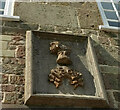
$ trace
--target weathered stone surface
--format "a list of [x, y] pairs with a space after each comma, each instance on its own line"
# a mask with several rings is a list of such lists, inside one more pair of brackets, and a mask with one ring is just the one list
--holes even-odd
[[101, 25], [102, 25], [102, 21], [100, 17], [99, 11], [97, 10], [89, 10], [88, 8], [88, 11], [86, 6], [86, 9], [78, 9], [79, 17], [79, 19], [80, 27], [84, 29], [98, 29], [100, 24]]
[[108, 89], [111, 90], [109, 89], [119, 90], [120, 89], [120, 85], [119, 78], [120, 80], [120, 75], [110, 74], [101, 74], [103, 75], [103, 79], [105, 83], [104, 82], [105, 85], [105, 87], [108, 91]]
[[14, 36], [12, 40], [18, 41], [23, 40], [24, 40], [26, 39], [22, 36]]
[[0, 54], [0, 57], [14, 57], [15, 55], [15, 51], [13, 50], [2, 50], [2, 54]]
[[3, 97], [4, 93], [0, 92], [0, 101], [4, 100], [3, 99]]
[[119, 34], [117, 33], [110, 32], [104, 31], [100, 31], [99, 29], [98, 34], [99, 32], [99, 37], [110, 38], [118, 38], [119, 36]]
[[4, 35], [0, 35], [0, 39], [2, 39], [4, 41], [8, 41], [12, 40], [12, 37], [14, 36]]
[[[34, 2], [35, 3], [28, 3], [22, 2], [24, 3], [17, 3], [14, 13], [16, 14], [14, 15], [18, 15], [20, 16], [22, 21], [29, 23], [35, 23], [43, 25], [57, 25], [64, 26], [73, 27], [77, 27], [77, 20], [75, 16], [76, 16], [75, 13], [76, 13], [75, 10], [65, 6], [58, 6], [47, 4], [47, 5]], [[23, 14], [23, 12], [25, 13], [27, 14]], [[29, 11], [30, 10], [32, 11]]]
[[116, 101], [120, 102], [120, 90], [119, 92], [115, 91], [117, 92], [113, 92], [114, 96]]
[[11, 62], [10, 58], [3, 58], [3, 63], [6, 64], [10, 63]]
[[9, 76], [5, 74], [1, 75], [2, 77], [2, 82], [0, 83], [4, 84], [8, 84], [8, 80]]
[[14, 27], [4, 26], [0, 26], [1, 29], [2, 27], [2, 34], [9, 35], [15, 35], [19, 33], [23, 35], [25, 35], [25, 34], [27, 30], [27, 29], [18, 28]]
[[55, 33], [56, 32], [61, 32], [69, 30], [66, 28], [68, 27], [62, 26], [54, 26]]
[[47, 32], [51, 31], [49, 32], [54, 32], [54, 26], [52, 25], [40, 25], [38, 29], [38, 30]]
[[3, 96], [5, 96], [2, 102], [8, 104], [15, 104], [18, 99], [18, 94], [14, 93], [6, 93], [8, 92], [4, 93], [5, 95]]
[[120, 74], [120, 68], [116, 66], [112, 66], [104, 65], [99, 65], [100, 67], [101, 72], [105, 74], [105, 73], [108, 74], [116, 74], [116, 75]]
[[15, 91], [15, 85], [11, 85], [7, 84], [8, 85], [3, 84], [1, 85], [2, 91], [3, 92], [11, 92]]
[[99, 43], [101, 44], [110, 45], [110, 41], [109, 41], [108, 37], [99, 37]]
[[13, 39], [10, 43], [9, 41], [9, 45], [21, 45], [25, 44], [25, 41], [23, 40]]
[[25, 56], [25, 46], [18, 46], [16, 50], [16, 57], [20, 58], [24, 58]]
[[25, 66], [23, 65], [19, 65], [9, 64], [6, 64], [2, 65], [2, 71], [3, 73], [14, 74], [19, 75], [23, 74], [23, 70]]
[[24, 80], [25, 82], [24, 76], [23, 76], [14, 75], [10, 76], [10, 82], [11, 84], [24, 85]]
[[31, 24], [27, 23], [27, 24], [20, 21], [19, 22], [11, 21], [3, 21], [5, 27], [6, 26], [10, 27], [23, 28], [28, 30], [32, 29], [33, 30], [37, 30], [38, 28], [38, 24], [32, 24], [34, 23]]
[[18, 64], [23, 65], [25, 65], [25, 59], [21, 58], [18, 59]]
[[15, 102], [18, 104], [24, 104], [24, 98], [20, 98], [22, 99], [19, 99]]
[[0, 49], [2, 50], [6, 50], [8, 45], [7, 46], [8, 42], [4, 41], [0, 41]]
[[[70, 4], [70, 2], [46, 2], [48, 4], [58, 6], [56, 5], [61, 6], [69, 6]], [[42, 3], [43, 5], [44, 3], [45, 2]]]
[[[0, 57], [0, 64], [1, 66], [3, 62], [3, 58]], [[0, 52], [0, 54], [1, 54], [1, 53]]]
[[24, 86], [22, 85], [18, 85], [15, 87], [15, 91], [20, 93], [24, 93]]
[[109, 102], [110, 108], [115, 108], [114, 102], [115, 102], [114, 96], [113, 95], [113, 91], [107, 90], [107, 97]]
[[[102, 46], [100, 45], [96, 45], [95, 47], [95, 51], [98, 59], [98, 63], [103, 65], [116, 66], [120, 65], [118, 54], [118, 52], [116, 48], [115, 47], [105, 46], [107, 45]], [[111, 49], [109, 51], [106, 49]]]
[[98, 35], [98, 31], [91, 29], [81, 29], [81, 32], [83, 35], [90, 36], [91, 34]]
[[10, 50], [15, 50], [16, 48], [16, 46], [14, 45], [9, 45], [8, 48]]
[[[102, 19], [99, 15], [99, 10], [98, 12], [97, 6], [95, 2], [85, 2], [79, 3], [75, 2], [69, 3], [54, 3], [50, 2], [48, 7], [46, 3], [33, 3], [33, 7], [32, 8], [32, 4], [28, 5], [24, 3], [16, 3], [17, 11], [15, 8], [15, 12], [16, 16], [17, 14], [21, 16], [21, 20], [24, 20], [21, 22], [11, 22], [3, 21], [0, 25], [2, 25], [3, 27], [0, 26], [1, 29], [2, 27], [2, 33], [5, 34], [11, 34], [16, 36], [7, 35], [0, 35], [0, 39], [1, 39], [6, 42], [9, 42], [8, 49], [9, 50], [15, 50], [17, 45], [25, 45], [25, 39], [20, 39], [22, 38], [21, 34], [20, 36], [14, 35], [20, 33], [21, 33], [25, 35], [26, 30], [31, 29], [35, 29], [35, 30], [39, 28], [42, 31], [49, 31], [62, 32], [66, 33], [66, 31], [67, 31], [72, 34], [83, 34], [89, 36], [93, 33], [95, 35], [93, 39], [95, 41], [96, 41], [97, 31], [98, 31], [99, 42], [97, 42], [101, 45], [95, 45], [95, 48], [98, 59], [99, 64], [102, 64], [106, 66], [101, 67], [101, 71], [104, 75], [103, 74], [105, 82], [104, 80], [105, 85], [107, 85], [107, 89], [112, 90], [117, 88], [119, 82], [117, 74], [118, 74], [117, 68], [112, 66], [120, 66], [119, 60], [120, 50], [119, 45], [120, 45], [119, 41], [120, 35], [117, 33], [115, 33], [103, 31], [94, 30], [94, 29], [98, 29], [98, 25], [103, 23], [98, 19]], [[13, 59], [5, 58], [0, 58], [0, 66], [2, 63], [2, 59], [3, 61], [3, 72], [5, 73], [18, 74], [20, 75], [24, 73], [24, 65], [25, 63], [23, 58]], [[109, 94], [109, 96], [113, 96], [110, 100], [111, 101], [110, 105], [113, 105], [112, 108], [115, 107], [115, 98], [113, 94]], [[22, 93], [24, 91], [21, 85], [20, 84], [18, 88], [18, 85], [15, 90], [16, 91]], [[6, 85], [8, 82], [8, 78], [6, 77], [7, 75], [4, 76], [3, 81]], [[19, 98], [21, 99], [17, 99], [17, 102], [15, 102], [19, 104], [23, 102], [23, 98]], [[74, 25], [75, 27], [77, 26], [78, 27], [78, 22], [80, 22], [80, 28], [77, 29], [77, 28], [73, 29]], [[15, 103], [11, 100], [15, 100], [14, 97], [9, 100], [9, 103]], [[61, 16], [58, 12], [62, 10], [63, 9]], [[77, 20], [76, 15], [77, 17], [79, 13], [79, 19], [77, 22], [76, 18]], [[30, 7], [32, 11], [29, 11], [29, 13], [28, 13], [29, 5]], [[72, 14], [76, 11], [75, 10], [78, 10], [76, 14]], [[51, 6], [52, 4], [52, 7], [50, 11], [48, 11]], [[41, 7], [40, 8], [40, 4], [45, 5]], [[74, 11], [71, 11], [72, 7], [73, 9], [74, 7]], [[32, 22], [38, 22], [36, 23], [30, 23]], [[120, 107], [120, 103], [118, 103], [119, 105], [118, 106]], [[63, 12], [65, 9], [67, 11]], [[111, 74], [116, 74], [114, 75], [116, 76], [112, 75]], [[27, 0], [25, 1], [29, 1], [31, 0]], [[52, 9], [54, 10], [52, 13]], [[80, 29], [83, 28], [85, 29]], [[92, 30], [89, 29], [91, 28]], [[0, 69], [1, 71], [1, 66]]]
[[111, 45], [114, 46], [120, 46], [120, 39], [116, 38], [109, 38], [110, 42]]

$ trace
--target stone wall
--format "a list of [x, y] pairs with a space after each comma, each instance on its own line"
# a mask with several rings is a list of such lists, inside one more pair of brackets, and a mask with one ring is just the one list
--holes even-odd
[[[0, 56], [0, 58], [2, 61], [2, 71], [1, 75], [2, 79], [2, 86], [1, 84], [2, 90], [2, 102], [8, 104], [6, 103], [13, 104], [23, 104], [24, 102], [24, 80], [25, 60], [25, 31], [28, 30], [36, 30], [49, 32], [64, 33], [76, 35], [85, 35], [90, 36], [93, 40], [93, 42], [97, 56], [99, 65], [100, 67], [104, 82], [106, 90], [110, 104], [110, 107], [115, 108], [116, 108], [120, 107], [120, 85], [119, 81], [120, 77], [120, 68], [119, 70], [120, 64], [120, 47], [119, 49], [120, 43], [120, 39], [118, 33], [107, 32], [98, 30], [98, 26], [103, 23], [102, 22], [96, 3], [80, 2], [82, 3], [26, 3], [16, 3], [15, 6], [15, 12], [14, 10], [15, 15], [19, 15], [21, 19], [22, 20], [18, 22], [14, 22], [2, 21], [1, 28], [2, 26], [2, 34], [4, 35], [0, 35], [2, 39], [2, 56]], [[31, 11], [30, 9], [31, 6]]]
[[2, 94], [2, 102], [5, 103], [13, 104], [16, 103], [23, 104], [24, 100], [23, 93], [24, 95], [24, 76], [25, 60], [25, 38], [22, 36], [18, 35], [14, 36], [10, 35], [0, 35], [0, 37], [2, 45], [2, 55], [0, 55], [0, 56], [2, 63], [2, 73], [0, 73], [0, 77], [2, 78], [1, 84]]

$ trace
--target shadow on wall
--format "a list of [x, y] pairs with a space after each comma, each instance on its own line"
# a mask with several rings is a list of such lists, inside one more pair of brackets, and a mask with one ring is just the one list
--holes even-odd
[[100, 64], [112, 66], [120, 66], [120, 61], [117, 61], [114, 57], [113, 59], [113, 55], [112, 57], [100, 44], [97, 44], [94, 40], [93, 43], [96, 44], [95, 49], [95, 50], [97, 57], [99, 65]]

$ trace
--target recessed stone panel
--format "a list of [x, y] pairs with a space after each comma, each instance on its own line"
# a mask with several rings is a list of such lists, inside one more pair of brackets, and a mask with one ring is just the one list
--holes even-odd
[[77, 22], [76, 13], [75, 9], [71, 9], [68, 5], [67, 7], [65, 6], [58, 6], [47, 4], [42, 4], [38, 2], [36, 2], [32, 3], [34, 2], [29, 3], [23, 2], [21, 3], [16, 3], [15, 8], [15, 12], [14, 10], [15, 15], [19, 15], [22, 21], [26, 22], [32, 24], [30, 23], [35, 23], [43, 25], [41, 26], [46, 25], [53, 25], [53, 26], [55, 25], [71, 27], [77, 27]]
[[[69, 106], [90, 107], [108, 107], [106, 95], [104, 90], [104, 86], [101, 78], [96, 60], [95, 54], [91, 43], [91, 39], [85, 36], [75, 36], [63, 34], [48, 33], [35, 31], [31, 32], [29, 31], [27, 32], [26, 49], [26, 60], [25, 89], [25, 103], [28, 105], [37, 105], [58, 106]], [[53, 54], [50, 53], [50, 43], [55, 41], [59, 41], [62, 44], [66, 45], [70, 48], [71, 52], [69, 56], [72, 62], [72, 64], [66, 66], [72, 69], [81, 73], [82, 73], [83, 81], [84, 82], [83, 86], [77, 87], [78, 88], [74, 89], [73, 85], [70, 85], [69, 80], [66, 78], [62, 80], [62, 83], [57, 89], [53, 83], [49, 82], [49, 77], [48, 77], [52, 69], [57, 67], [60, 65], [56, 63], [57, 55]]]

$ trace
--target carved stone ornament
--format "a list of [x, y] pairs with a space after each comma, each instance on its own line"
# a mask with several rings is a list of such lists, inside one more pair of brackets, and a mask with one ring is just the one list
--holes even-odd
[[63, 65], [70, 65], [72, 62], [68, 56], [70, 54], [66, 51], [59, 51], [58, 53], [58, 57], [56, 61], [58, 64]]
[[51, 42], [50, 45], [50, 52], [53, 54], [57, 54], [58, 52], [61, 48], [60, 47], [60, 43], [57, 41], [53, 41], [55, 42]]
[[80, 86], [81, 88], [83, 85], [83, 80], [82, 73], [80, 73], [71, 69], [66, 66], [60, 66], [56, 68], [51, 70], [50, 74], [49, 75], [49, 81], [53, 83], [56, 87], [57, 88], [62, 84], [62, 80], [64, 80], [64, 78], [68, 78], [69, 79], [69, 83], [74, 86], [74, 90], [75, 89]]
[[61, 42], [58, 41], [54, 41], [50, 43], [50, 51], [52, 54], [56, 54], [60, 51], [66, 51], [70, 53], [71, 51], [71, 49], [65, 45], [59, 43]]

